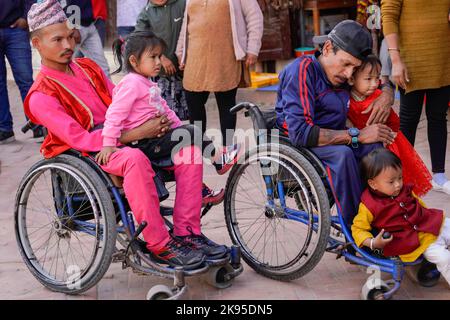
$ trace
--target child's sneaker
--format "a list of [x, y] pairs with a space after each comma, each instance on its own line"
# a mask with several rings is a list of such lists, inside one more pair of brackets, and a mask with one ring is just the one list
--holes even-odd
[[187, 244], [194, 249], [202, 251], [205, 255], [207, 260], [212, 260], [219, 259], [225, 257], [228, 252], [228, 248], [224, 245], [217, 244], [202, 234], [198, 235], [193, 234], [191, 230], [191, 235], [178, 237], [182, 241]]
[[205, 183], [203, 183], [202, 190], [202, 207], [204, 207], [208, 204], [216, 205], [222, 202], [224, 198], [224, 194], [225, 192], [223, 188], [219, 190], [213, 190], [208, 187]]
[[200, 266], [204, 262], [205, 258], [203, 251], [193, 248], [187, 245], [175, 237], [171, 237], [173, 238], [162, 248], [156, 252], [152, 252], [152, 254], [159, 262], [168, 264], [173, 267], [180, 266], [187, 270], [191, 270], [196, 268]]
[[215, 167], [218, 174], [221, 175], [225, 174], [226, 172], [230, 170], [233, 165], [238, 161], [240, 156], [241, 156], [241, 145], [239, 144], [232, 144], [234, 145], [228, 146], [223, 148], [222, 153], [219, 160], [215, 161], [213, 164]]

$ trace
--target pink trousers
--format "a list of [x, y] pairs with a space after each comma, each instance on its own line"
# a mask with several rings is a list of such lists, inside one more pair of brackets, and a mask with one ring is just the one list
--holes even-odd
[[[149, 250], [156, 251], [165, 245], [171, 239], [159, 210], [159, 200], [153, 178], [155, 174], [151, 166], [150, 160], [138, 149], [126, 147], [113, 153], [107, 165], [101, 166], [104, 171], [124, 178], [123, 186], [125, 194], [138, 224], [145, 220], [148, 224], [142, 233]], [[201, 150], [195, 146], [190, 146], [182, 149], [173, 158], [174, 166], [167, 169], [174, 172], [176, 183], [176, 193], [173, 217], [174, 229], [174, 235], [179, 236], [189, 235], [188, 227], [192, 228], [193, 233], [200, 234], [200, 215], [202, 199], [202, 182], [203, 168]]]

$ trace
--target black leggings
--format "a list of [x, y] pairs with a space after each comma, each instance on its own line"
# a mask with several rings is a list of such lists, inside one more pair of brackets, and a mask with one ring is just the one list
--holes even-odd
[[[236, 103], [237, 88], [223, 92], [215, 92], [216, 101], [218, 106], [223, 145], [231, 145], [235, 128], [236, 128], [236, 114], [231, 114], [230, 110]], [[185, 94], [190, 116], [190, 123], [192, 124], [196, 121], [201, 121], [203, 135], [206, 132], [206, 115], [205, 104], [209, 96], [209, 92], [199, 92], [185, 91]], [[232, 130], [227, 138], [227, 128]]]
[[417, 90], [404, 95], [404, 90], [400, 90], [400, 129], [413, 146], [415, 141], [417, 127], [420, 119], [425, 93], [426, 95], [426, 109], [428, 138], [430, 149], [432, 168], [432, 173], [441, 173], [445, 172], [445, 161], [447, 141], [447, 114], [450, 95], [450, 86], [434, 89]]
[[[214, 156], [215, 152], [214, 146], [211, 140], [207, 137], [203, 138], [201, 131], [198, 127], [188, 124], [190, 125], [183, 125], [174, 129], [170, 129], [166, 134], [159, 138], [144, 139], [137, 141], [138, 142], [127, 145], [134, 148], [138, 148], [151, 160], [156, 160], [165, 159], [170, 160], [172, 155], [174, 155], [179, 152], [182, 148], [193, 145], [197, 145], [202, 150], [204, 157], [211, 158]], [[172, 164], [166, 166], [173, 166], [173, 161]]]

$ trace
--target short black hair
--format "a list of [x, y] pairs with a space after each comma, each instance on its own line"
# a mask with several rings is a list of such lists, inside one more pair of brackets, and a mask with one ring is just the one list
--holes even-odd
[[33, 37], [40, 37], [42, 29], [38, 29], [36, 30], [32, 31], [29, 33], [29, 37], [30, 41]]
[[357, 70], [364, 70], [365, 67], [369, 65], [371, 67], [369, 73], [371, 73], [374, 69], [375, 68], [380, 67], [380, 69], [382, 65], [381, 62], [377, 56], [372, 54], [369, 54], [363, 61], [362, 59], [362, 64], [359, 66]]
[[123, 67], [123, 64], [125, 64], [125, 68], [127, 72], [133, 71], [133, 67], [129, 61], [129, 57], [133, 55], [138, 59], [140, 59], [143, 53], [151, 50], [159, 46], [164, 52], [167, 47], [166, 43], [162, 39], [158, 37], [151, 31], [135, 31], [130, 34], [124, 39], [120, 38], [115, 40], [112, 45], [113, 52], [115, 57], [119, 64], [119, 69], [111, 74], [115, 74], [121, 71]]
[[366, 185], [368, 180], [373, 179], [381, 173], [384, 169], [389, 168], [402, 169], [402, 164], [400, 158], [392, 152], [385, 148], [381, 147], [372, 151], [363, 158], [361, 162], [361, 173], [363, 180]]
[[330, 41], [330, 42], [332, 46], [333, 53], [336, 54], [339, 50], [343, 50], [331, 39], [327, 39], [325, 42], [318, 44], [320, 53], [322, 53], [324, 45], [325, 45], [326, 41]]
[[335, 54], [340, 50], [342, 50], [342, 48], [336, 44], [333, 40], [330, 39], [331, 43], [333, 47], [333, 53]]

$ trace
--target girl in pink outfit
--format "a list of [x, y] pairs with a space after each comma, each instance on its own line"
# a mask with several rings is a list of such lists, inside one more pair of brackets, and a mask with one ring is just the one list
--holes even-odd
[[[164, 115], [170, 123], [170, 130], [164, 135], [160, 137], [135, 141], [128, 145], [133, 148], [139, 148], [151, 160], [166, 159], [170, 162], [167, 170], [180, 165], [185, 165], [187, 170], [184, 174], [190, 175], [191, 179], [184, 179], [175, 173], [176, 185], [176, 209], [180, 200], [195, 212], [183, 215], [184, 217], [195, 216], [195, 225], [199, 227], [195, 230], [190, 226], [187, 236], [184, 229], [177, 235], [178, 225], [174, 230], [174, 235], [178, 242], [185, 245], [199, 249], [204, 253], [207, 259], [215, 259], [223, 257], [227, 252], [227, 247], [216, 244], [201, 234], [199, 222], [200, 210], [200, 202], [192, 193], [197, 191], [199, 198], [201, 193], [196, 187], [194, 192], [191, 186], [197, 186], [201, 182], [203, 165], [201, 151], [208, 149], [210, 153], [214, 155], [214, 149], [210, 140], [197, 143], [201, 138], [201, 131], [192, 125], [182, 125], [180, 120], [161, 96], [159, 86], [148, 79], [159, 74], [161, 67], [160, 57], [165, 47], [164, 42], [149, 31], [136, 31], [130, 35], [124, 43], [118, 39], [114, 44], [116, 57], [120, 65], [118, 72], [122, 69], [122, 49], [124, 45], [124, 59], [126, 68], [129, 72], [113, 90], [112, 102], [107, 111], [102, 131], [103, 143], [103, 148], [96, 156], [96, 160], [101, 165], [106, 165], [111, 155], [118, 150], [117, 145], [118, 140], [124, 130], [130, 130], [159, 115]], [[231, 160], [223, 164], [213, 161], [217, 171], [225, 173], [237, 159], [239, 146], [235, 146], [233, 155], [229, 155]], [[153, 253], [157, 258], [170, 262], [171, 250], [164, 249], [160, 252]], [[175, 222], [177, 212], [175, 208], [174, 215]], [[189, 226], [190, 222], [181, 224]], [[195, 149], [194, 156], [191, 149]]]
[[[208, 138], [202, 139], [202, 131], [194, 125], [182, 125], [180, 120], [163, 99], [158, 84], [153, 82], [148, 78], [157, 76], [161, 69], [161, 63], [160, 58], [165, 49], [165, 43], [150, 31], [136, 31], [129, 36], [125, 43], [118, 39], [114, 44], [114, 52], [120, 65], [116, 73], [122, 70], [123, 60], [128, 73], [116, 87], [113, 92], [113, 101], [107, 112], [103, 132], [103, 150], [96, 156], [99, 163], [107, 163], [109, 157], [116, 149], [116, 143], [123, 130], [127, 130], [137, 127], [148, 120], [163, 114], [168, 120], [172, 129], [165, 135], [158, 138], [136, 141], [129, 145], [140, 149], [152, 160], [173, 158], [183, 147], [193, 145], [200, 146], [204, 154], [208, 154], [218, 173], [223, 174], [227, 172], [237, 160], [240, 153], [240, 145], [234, 145], [224, 153], [216, 152], [212, 143]], [[223, 201], [224, 190], [215, 193], [204, 184], [202, 186], [203, 205], [208, 203], [215, 204]]]

